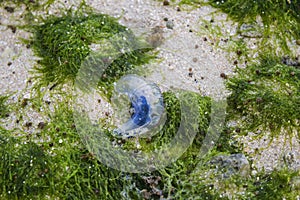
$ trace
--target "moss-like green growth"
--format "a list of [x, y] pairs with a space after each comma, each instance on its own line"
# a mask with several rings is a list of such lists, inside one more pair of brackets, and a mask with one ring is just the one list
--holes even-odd
[[121, 193], [126, 184], [130, 184], [130, 180], [126, 181], [121, 172], [109, 168], [98, 161], [94, 155], [88, 152], [86, 148], [82, 143], [76, 129], [73, 119], [73, 112], [69, 107], [67, 102], [62, 102], [55, 108], [55, 112], [51, 116], [51, 120], [46, 127], [40, 134], [40, 138], [43, 142], [41, 144], [43, 148], [52, 158], [46, 162], [51, 162], [48, 170], [52, 173], [49, 193], [50, 192], [51, 196], [63, 199], [122, 199]]
[[198, 7], [202, 5], [203, 4], [204, 6], [205, 3], [201, 0], [182, 0], [177, 4], [180, 5], [188, 5], [194, 7]]
[[[41, 24], [30, 26], [29, 30], [33, 32], [33, 38], [29, 41], [36, 55], [41, 58], [35, 68], [35, 72], [39, 81], [40, 85], [45, 86], [52, 84], [56, 85], [70, 81], [73, 82], [75, 79], [82, 62], [89, 54], [92, 50], [90, 45], [100, 45], [102, 40], [111, 38], [117, 34], [129, 35], [132, 37], [130, 42], [136, 42], [137, 38], [134, 37], [132, 32], [125, 27], [119, 24], [116, 19], [104, 14], [96, 14], [91, 11], [84, 11], [83, 8], [76, 11], [69, 11], [61, 17], [53, 16], [49, 16], [43, 20]], [[145, 51], [149, 51], [149, 49], [133, 49], [131, 45], [124, 48], [132, 48], [121, 56], [116, 59], [106, 71], [104, 81], [110, 82], [111, 77], [118, 78], [117, 74], [121, 75], [138, 65], [148, 62], [150, 58], [146, 55]], [[101, 44], [99, 50], [101, 53]], [[115, 47], [121, 48], [119, 45]]]
[[[108, 168], [97, 160], [93, 154], [89, 153], [81, 142], [73, 120], [73, 112], [70, 110], [67, 102], [62, 102], [57, 104], [54, 109], [54, 113], [49, 114], [50, 122], [44, 122], [44, 126], [39, 126], [39, 130], [33, 136], [20, 131], [11, 131], [0, 128], [0, 199], [44, 199], [48, 198], [53, 199], [59, 198], [60, 199], [122, 199], [122, 192], [126, 192], [135, 195], [126, 187], [133, 184], [122, 172]], [[21, 135], [17, 137], [13, 135]]]
[[243, 130], [250, 130], [255, 132], [258, 129], [268, 130], [272, 132], [272, 136], [277, 136], [283, 132], [291, 136], [297, 131], [300, 138], [299, 132], [300, 106], [300, 72], [299, 68], [282, 64], [280, 59], [270, 56], [261, 57], [260, 63], [250, 65], [243, 69], [237, 69], [237, 75], [229, 79], [227, 83], [227, 88], [232, 92], [228, 100], [230, 113], [228, 114], [234, 119], [243, 121]]
[[[17, 6], [24, 5], [29, 8], [38, 8], [39, 6], [40, 5], [38, 1], [32, 0], [0, 0], [0, 4], [4, 4], [6, 3], [13, 4]], [[55, 0], [48, 0], [48, 3], [50, 3], [54, 1]]]
[[[240, 27], [244, 24], [250, 25], [246, 30], [242, 30], [242, 28], [240, 28], [241, 31], [258, 32], [253, 37], [263, 37], [262, 44], [260, 48], [264, 48], [266, 44], [269, 46], [278, 50], [277, 48], [281, 49], [285, 52], [290, 50], [287, 42], [293, 39], [300, 39], [300, 18], [299, 11], [300, 7], [299, 1], [296, 0], [292, 1], [281, 0], [279, 1], [272, 0], [268, 1], [259, 1], [247, 0], [243, 1], [239, 0], [226, 0], [222, 1], [218, 0], [210, 0], [209, 2], [212, 6], [220, 9], [224, 12], [228, 14], [232, 19], [238, 22]], [[259, 28], [256, 24], [258, 17], [261, 19], [263, 26]]]
[[[274, 199], [279, 200], [284, 198], [289, 199], [296, 199], [300, 196], [299, 187], [299, 171], [294, 171], [284, 168], [279, 170], [275, 170], [270, 173], [267, 173], [263, 171], [253, 176], [243, 177], [238, 174], [230, 176], [229, 178], [219, 178], [207, 165], [203, 164], [213, 157], [213, 153], [206, 156], [202, 165], [198, 165], [196, 169], [192, 171], [186, 169], [184, 163], [180, 166], [177, 162], [170, 167], [160, 171], [164, 185], [164, 195], [173, 199], [242, 199]], [[217, 171], [220, 172], [221, 168]]]
[[246, 193], [249, 198], [257, 200], [262, 199], [295, 199], [299, 198], [300, 193], [298, 189], [299, 185], [300, 184], [296, 182], [296, 178], [299, 178], [299, 172], [290, 170], [285, 168], [279, 170], [275, 170], [270, 173], [266, 173], [262, 172], [252, 179], [247, 185], [247, 193]]
[[0, 118], [6, 117], [9, 113], [9, 107], [6, 102], [7, 102], [8, 96], [0, 96]]
[[165, 109], [166, 111], [166, 121], [161, 131], [153, 137], [151, 138], [151, 142], [152, 143], [148, 144], [147, 139], [142, 139], [141, 142], [142, 146], [146, 148], [146, 150], [151, 151], [152, 151], [158, 148], [163, 144], [169, 143], [176, 133], [180, 124], [181, 115], [180, 104], [179, 100], [176, 97], [174, 93], [170, 92], [166, 92], [164, 93], [163, 93]]
[[32, 142], [24, 143], [20, 140], [12, 137], [13, 132], [0, 128], [0, 159], [1, 157], [0, 166], [0, 195], [1, 199], [6, 199], [31, 198], [34, 196], [39, 197], [44, 195], [46, 190], [49, 186], [51, 173], [48, 173], [48, 162], [50, 161], [50, 157], [46, 156], [43, 151], [39, 146]]
[[220, 136], [216, 144], [215, 149], [218, 152], [225, 152], [231, 154], [239, 153], [242, 152], [242, 147], [240, 143], [239, 144], [235, 137], [234, 139], [235, 133], [240, 131], [239, 127], [234, 130], [233, 128], [226, 127], [220, 134]]

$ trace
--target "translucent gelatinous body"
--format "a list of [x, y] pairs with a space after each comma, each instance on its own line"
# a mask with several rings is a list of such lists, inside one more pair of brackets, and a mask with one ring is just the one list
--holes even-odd
[[131, 118], [133, 121], [133, 123], [139, 126], [142, 126], [150, 122], [149, 112], [150, 110], [150, 106], [149, 106], [145, 97], [146, 96], [141, 96], [136, 99], [132, 99], [132, 101], [131, 103], [134, 110], [134, 112], [131, 117]]
[[154, 131], [156, 130], [155, 127], [158, 127], [163, 118], [164, 110], [163, 100], [160, 89], [156, 84], [147, 82], [145, 79], [136, 75], [126, 75], [121, 78], [115, 85], [115, 90], [116, 94], [123, 94], [127, 95], [131, 105], [131, 117], [124, 123], [118, 126], [118, 128], [113, 131], [114, 135], [125, 138], [129, 137], [138, 136], [149, 136], [155, 134]]

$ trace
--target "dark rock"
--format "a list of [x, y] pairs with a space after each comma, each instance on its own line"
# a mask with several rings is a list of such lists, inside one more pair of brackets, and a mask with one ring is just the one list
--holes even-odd
[[232, 176], [232, 175], [239, 174], [240, 176], [247, 177], [250, 173], [250, 166], [248, 161], [244, 154], [240, 153], [239, 154], [225, 155], [221, 155], [214, 157], [209, 161], [209, 165], [214, 166], [216, 170], [215, 173], [219, 175], [223, 178], [228, 178]]

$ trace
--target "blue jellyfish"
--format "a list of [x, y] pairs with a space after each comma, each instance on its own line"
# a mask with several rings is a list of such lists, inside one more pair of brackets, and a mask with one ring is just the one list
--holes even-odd
[[161, 92], [159, 88], [156, 84], [147, 82], [145, 79], [136, 75], [126, 75], [121, 78], [115, 85], [115, 92], [118, 94], [125, 94], [128, 98], [130, 102], [131, 106], [131, 115], [129, 119], [124, 123], [118, 126], [118, 128], [114, 129], [113, 134], [120, 137], [125, 138], [137, 136], [149, 136], [154, 134], [155, 127], [159, 126], [162, 120], [164, 113], [164, 109], [163, 100]]
[[149, 104], [148, 104], [146, 99], [145, 96], [141, 96], [131, 100], [131, 105], [134, 110], [132, 115], [131, 116], [132, 121], [133, 119], [133, 123], [137, 125], [138, 126], [142, 126], [150, 122], [150, 118], [149, 114], [150, 108]]

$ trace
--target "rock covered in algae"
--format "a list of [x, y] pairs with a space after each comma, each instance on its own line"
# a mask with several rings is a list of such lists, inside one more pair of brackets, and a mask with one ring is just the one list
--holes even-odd
[[218, 174], [221, 172], [218, 170], [221, 170], [222, 178], [228, 178], [235, 174], [239, 174], [244, 177], [247, 177], [250, 173], [250, 166], [248, 161], [244, 154], [240, 153], [236, 154], [228, 155], [221, 155], [213, 157], [209, 162], [210, 165], [216, 166], [216, 169], [218, 169], [217, 175]]

